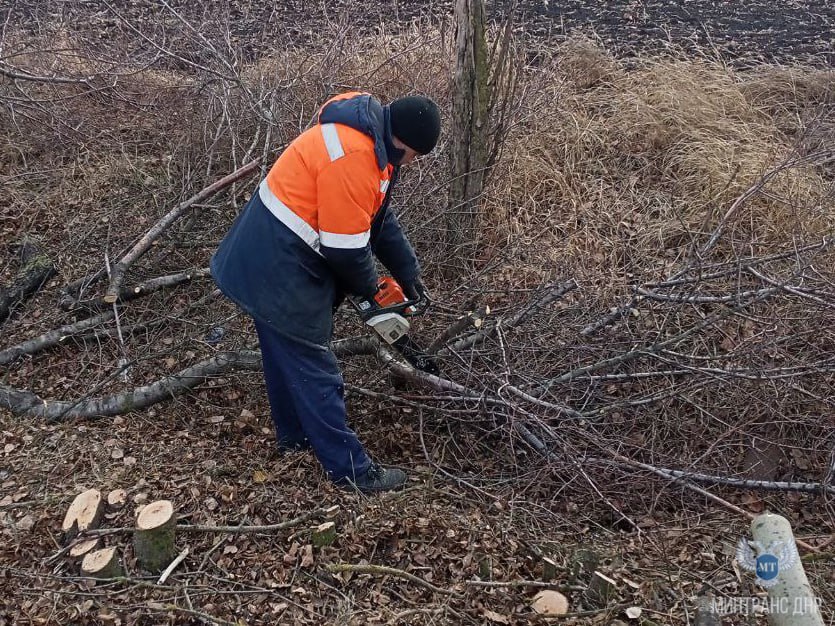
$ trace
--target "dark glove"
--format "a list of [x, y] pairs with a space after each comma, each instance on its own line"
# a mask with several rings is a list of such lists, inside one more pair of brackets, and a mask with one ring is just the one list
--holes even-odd
[[406, 297], [410, 300], [416, 301], [425, 308], [431, 303], [431, 298], [428, 291], [425, 286], [418, 277], [414, 281], [403, 286]]

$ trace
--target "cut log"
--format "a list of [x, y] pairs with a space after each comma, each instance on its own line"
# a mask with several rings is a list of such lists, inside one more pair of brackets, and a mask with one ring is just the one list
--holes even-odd
[[64, 534], [64, 541], [67, 542], [74, 538], [78, 533], [91, 529], [97, 528], [104, 510], [101, 494], [97, 489], [91, 489], [78, 495], [70, 506], [65, 516], [62, 526], [62, 530]]
[[81, 567], [81, 571], [83, 575], [98, 579], [104, 579], [120, 577], [125, 574], [120, 563], [116, 547], [108, 547], [91, 552], [84, 557]]
[[99, 548], [101, 541], [100, 537], [94, 537], [89, 539], [83, 540], [73, 545], [69, 552], [69, 556], [73, 558], [80, 558]]
[[492, 580], [492, 559], [490, 555], [482, 554], [477, 555], [478, 565], [478, 574], [481, 580], [488, 581]]
[[331, 545], [335, 541], [336, 535], [336, 526], [334, 522], [330, 521], [320, 524], [313, 532], [311, 538], [311, 543], [318, 548]]
[[143, 508], [137, 519], [133, 542], [135, 555], [140, 566], [147, 571], [154, 573], [160, 573], [175, 558], [177, 553], [174, 546], [175, 536], [175, 517], [173, 503], [167, 500], [159, 500], [151, 503]]
[[117, 489], [110, 491], [107, 497], [107, 503], [109, 511], [117, 511], [123, 508], [127, 501], [127, 492], [123, 489]]
[[824, 622], [819, 607], [819, 599], [812, 590], [796, 547], [796, 542], [789, 522], [783, 516], [772, 514], [763, 514], [752, 520], [751, 529], [754, 540], [765, 549], [759, 554], [754, 566], [758, 577], [768, 592], [770, 609], [769, 622], [774, 626], [823, 626]]

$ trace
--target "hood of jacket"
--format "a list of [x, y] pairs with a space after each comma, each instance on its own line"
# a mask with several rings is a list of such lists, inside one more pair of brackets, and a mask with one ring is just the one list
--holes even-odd
[[375, 98], [369, 94], [358, 93], [350, 98], [332, 100], [324, 104], [320, 112], [318, 120], [319, 124], [336, 123], [345, 125], [359, 131], [373, 139], [375, 154], [380, 171], [385, 169], [388, 164], [397, 165], [403, 152], [393, 146], [388, 107], [383, 105]]

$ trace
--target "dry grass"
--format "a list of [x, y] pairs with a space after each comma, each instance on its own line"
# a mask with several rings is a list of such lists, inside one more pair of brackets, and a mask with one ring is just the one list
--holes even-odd
[[[662, 270], [666, 259], [678, 256], [697, 236], [710, 232], [733, 201], [773, 169], [818, 149], [821, 142], [809, 144], [809, 137], [817, 128], [808, 128], [799, 121], [813, 118], [828, 101], [835, 79], [833, 73], [762, 68], [752, 73], [734, 71], [718, 63], [692, 59], [658, 58], [620, 64], [587, 41], [573, 42], [528, 70], [535, 87], [526, 103], [526, 117], [505, 149], [505, 159], [487, 202], [514, 236], [527, 232], [543, 233], [537, 242], [556, 265], [570, 264], [570, 272], [593, 281], [596, 287], [636, 271], [638, 260]], [[732, 220], [733, 235], [718, 259], [749, 243], [767, 249], [831, 232], [835, 220], [830, 210], [832, 183], [823, 167], [803, 162], [779, 172]], [[795, 111], [795, 125], [788, 128], [778, 111]]]

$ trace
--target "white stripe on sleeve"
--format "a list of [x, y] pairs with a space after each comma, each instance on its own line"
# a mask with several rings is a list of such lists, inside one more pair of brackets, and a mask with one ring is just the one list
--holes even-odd
[[370, 240], [370, 230], [355, 234], [340, 234], [321, 231], [319, 233], [321, 245], [332, 248], [351, 249], [357, 249], [365, 247]]
[[338, 135], [336, 127], [333, 123], [329, 123], [320, 125], [326, 148], [332, 162], [344, 156], [344, 150]]

